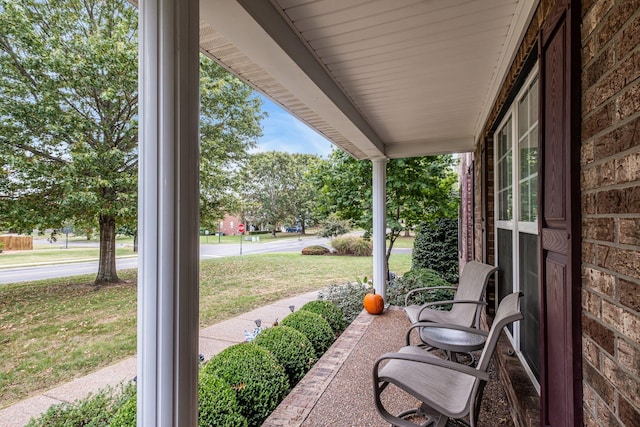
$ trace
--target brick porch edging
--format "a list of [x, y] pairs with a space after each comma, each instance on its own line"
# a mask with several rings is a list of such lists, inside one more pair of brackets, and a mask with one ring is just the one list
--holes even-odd
[[284, 426], [289, 427], [299, 426], [304, 422], [347, 358], [360, 341], [374, 317], [363, 310], [297, 385], [291, 391], [268, 418], [263, 422], [263, 427], [280, 427]]

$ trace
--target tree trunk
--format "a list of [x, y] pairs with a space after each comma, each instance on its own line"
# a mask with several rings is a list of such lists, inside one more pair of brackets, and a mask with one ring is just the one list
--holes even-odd
[[100, 242], [99, 265], [98, 273], [94, 283], [98, 287], [103, 284], [116, 283], [121, 282], [117, 275], [115, 251], [116, 224], [114, 217], [106, 215], [99, 218], [100, 234]]

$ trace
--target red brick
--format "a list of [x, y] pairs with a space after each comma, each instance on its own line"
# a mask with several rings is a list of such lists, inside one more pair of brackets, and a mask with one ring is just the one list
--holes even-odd
[[582, 84], [583, 89], [587, 89], [592, 86], [614, 67], [615, 59], [615, 53], [613, 48], [609, 48], [600, 52], [599, 54], [587, 67], [583, 69], [582, 76]]
[[599, 214], [622, 213], [627, 213], [628, 211], [626, 203], [626, 195], [625, 190], [619, 189], [613, 189], [609, 190], [598, 192], [596, 196], [596, 210]]
[[606, 134], [595, 139], [595, 160], [603, 159], [624, 151], [634, 146], [638, 145], [638, 138], [640, 135], [640, 116], [635, 118]]
[[617, 183], [624, 183], [636, 181], [640, 181], [640, 152], [632, 153], [622, 158], [616, 160], [616, 177], [615, 179]]
[[632, 405], [629, 401], [622, 397], [620, 397], [618, 403], [619, 412], [619, 416], [620, 420], [624, 423], [625, 427], [640, 427], [640, 411], [639, 407]]
[[619, 243], [627, 245], [631, 245], [640, 246], [640, 218], [619, 218], [618, 235], [618, 239]]
[[598, 183], [599, 178], [598, 173], [598, 168], [594, 166], [592, 167], [585, 167], [581, 172], [581, 186], [582, 190], [593, 190], [599, 188]]
[[629, 281], [622, 279], [618, 279], [619, 295], [619, 299], [620, 303], [629, 308], [638, 312], [640, 312], [640, 284]]
[[589, 313], [598, 318], [602, 317], [601, 316], [601, 304], [602, 298], [598, 295], [592, 292], [587, 291], [583, 289], [582, 298], [582, 304], [583, 310]]
[[623, 58], [631, 51], [637, 48], [640, 43], [640, 16], [637, 17], [629, 24], [623, 30], [616, 42], [616, 58]]
[[582, 198], [583, 214], [595, 214], [596, 212], [596, 195], [593, 193], [586, 193], [582, 192]]
[[586, 242], [583, 242], [582, 247], [582, 258], [583, 262], [590, 264], [595, 264], [596, 262], [596, 249], [594, 244]]
[[614, 234], [615, 224], [613, 218], [585, 218], [583, 221], [583, 238], [612, 242], [615, 240], [615, 232]]
[[601, 164], [597, 166], [599, 187], [607, 186], [615, 184], [615, 161], [611, 160]]
[[583, 321], [583, 333], [591, 339], [602, 348], [602, 349], [610, 354], [614, 354], [614, 332], [596, 320], [583, 315], [582, 317]]
[[640, 0], [625, 0], [619, 2], [613, 7], [604, 21], [595, 31], [596, 45], [597, 47], [601, 47], [610, 41], [614, 36], [625, 24], [640, 6]]
[[626, 188], [624, 193], [625, 201], [625, 205], [629, 208], [624, 212], [620, 213], [640, 213], [640, 185], [632, 187]]
[[640, 252], [636, 251], [611, 247], [604, 258], [599, 260], [603, 267], [634, 278], [640, 279]]
[[602, 400], [598, 400], [597, 413], [598, 422], [603, 426], [612, 427], [623, 427], [619, 421], [615, 416], [611, 408], [615, 405], [614, 399], [614, 395], [604, 395], [606, 396], [601, 396]]
[[618, 365], [636, 377], [640, 377], [640, 357], [637, 356], [640, 354], [640, 348], [637, 347], [640, 343], [633, 344], [619, 337], [616, 341], [617, 355]]
[[593, 141], [585, 142], [581, 147], [581, 165], [587, 165], [593, 162], [595, 157], [594, 158], [595, 152], [595, 145]]
[[[614, 5], [614, 0], [605, 0], [603, 1], [591, 1], [585, 5], [583, 0], [583, 9], [584, 17], [581, 28], [582, 34], [581, 39], [584, 40], [591, 34], [598, 24], [602, 22], [605, 16]], [[590, 8], [592, 4], [594, 7]]]
[[595, 392], [600, 396], [612, 396], [614, 392], [614, 388], [612, 384], [597, 370], [593, 366], [588, 363], [584, 363], [583, 366], [584, 381], [591, 385]]
[[615, 278], [611, 275], [596, 269], [590, 268], [584, 268], [583, 275], [583, 288], [587, 290], [592, 290], [600, 294], [605, 295], [611, 298], [615, 298]]
[[638, 381], [619, 367], [615, 360], [614, 360], [606, 356], [603, 359], [603, 366], [602, 373], [618, 390], [621, 394], [625, 396], [634, 404], [640, 406], [640, 381]]
[[583, 117], [582, 132], [582, 138], [586, 140], [610, 127], [613, 123], [614, 119], [614, 109], [615, 107], [613, 103], [609, 103], [599, 108], [599, 109], [587, 117]]
[[615, 121], [621, 121], [635, 114], [640, 111], [640, 81], [621, 94], [616, 98], [615, 105]]

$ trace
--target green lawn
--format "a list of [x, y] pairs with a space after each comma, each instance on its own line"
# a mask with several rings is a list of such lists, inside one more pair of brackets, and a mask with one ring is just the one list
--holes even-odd
[[[2, 350], [0, 361], [0, 408], [134, 354], [136, 350], [136, 315], [137, 305], [136, 270], [119, 272], [123, 283], [94, 290], [92, 275], [0, 286], [0, 343]], [[372, 276], [372, 257], [303, 256], [296, 253], [241, 256], [208, 260], [201, 262], [200, 281], [200, 325], [204, 327], [285, 297], [323, 288], [329, 285], [355, 281], [355, 277]], [[395, 254], [391, 256], [390, 269], [399, 273], [409, 270], [412, 256]]]

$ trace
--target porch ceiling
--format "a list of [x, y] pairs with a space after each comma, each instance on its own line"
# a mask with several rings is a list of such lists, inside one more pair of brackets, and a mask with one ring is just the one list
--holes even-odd
[[232, 72], [357, 158], [401, 157], [470, 151], [474, 146], [518, 45], [537, 4], [536, 0], [201, 0], [200, 44], [202, 50]]

